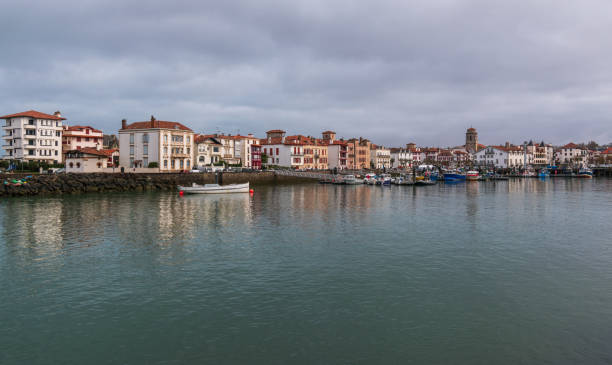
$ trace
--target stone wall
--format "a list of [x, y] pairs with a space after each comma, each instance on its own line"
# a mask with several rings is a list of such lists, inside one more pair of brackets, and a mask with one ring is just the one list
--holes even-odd
[[[13, 185], [11, 181], [27, 175], [23, 174], [0, 174], [0, 196], [14, 196], [56, 194], [71, 194], [87, 192], [145, 191], [156, 190], [177, 191], [177, 185], [183, 185], [215, 183], [215, 173], [165, 173], [149, 174], [117, 173], [113, 174], [105, 173], [83, 173], [79, 174], [33, 175], [27, 179], [27, 183], [22, 185]], [[253, 185], [270, 184], [301, 183], [309, 183], [316, 182], [316, 180], [284, 176], [277, 176], [272, 172], [235, 173], [226, 172], [220, 174], [220, 183], [225, 184], [248, 182]]]

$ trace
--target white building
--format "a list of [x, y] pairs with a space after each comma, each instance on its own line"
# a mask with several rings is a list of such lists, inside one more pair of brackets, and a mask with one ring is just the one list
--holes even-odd
[[239, 159], [240, 166], [247, 168], [253, 168], [252, 163], [253, 159], [252, 154], [252, 145], [259, 145], [259, 139], [252, 134], [248, 134], [247, 136], [235, 135], [237, 136], [232, 136], [234, 140], [234, 157]]
[[102, 149], [103, 145], [103, 133], [102, 131], [89, 126], [71, 126], [63, 125], [62, 142], [62, 149], [64, 153], [71, 150], [78, 150], [84, 148]]
[[411, 168], [413, 165], [413, 155], [412, 151], [408, 149], [398, 148], [390, 148], [391, 168]]
[[390, 161], [391, 157], [391, 153], [390, 149], [380, 146], [372, 145], [370, 151], [370, 157], [371, 165], [376, 169], [391, 168], [391, 163]]
[[199, 168], [211, 166], [220, 162], [223, 160], [223, 145], [212, 135], [195, 135], [194, 138], [195, 144], [194, 151], [194, 164]]
[[296, 168], [301, 168], [304, 163], [304, 148], [302, 143], [296, 141], [292, 142], [285, 141], [285, 131], [279, 130], [271, 130], [267, 132], [267, 138], [260, 141], [262, 148], [262, 155], [267, 156], [267, 163], [264, 165], [272, 165]]
[[150, 121], [127, 124], [126, 119], [122, 120], [122, 127], [119, 131], [120, 161], [120, 166], [127, 168], [146, 168], [152, 163], [157, 163], [161, 172], [176, 172], [192, 169], [192, 153], [194, 146], [194, 134], [191, 129], [178, 122], [160, 121], [152, 117]]
[[107, 167], [111, 167], [113, 163], [109, 163], [110, 159], [112, 162], [112, 155], [114, 150], [101, 150], [87, 147], [85, 148], [77, 149], [66, 151], [66, 162], [65, 167], [67, 173], [86, 173], [103, 172]]
[[38, 161], [50, 163], [62, 163], [62, 122], [66, 118], [62, 118], [60, 112], [56, 112], [52, 115], [31, 110], [25, 112], [2, 116], [0, 119], [5, 119], [5, 125], [3, 125], [3, 143], [2, 147], [4, 151], [3, 159], [26, 161]]
[[588, 151], [573, 143], [569, 143], [558, 150], [555, 154], [555, 162], [562, 164], [567, 164], [571, 165], [582, 166], [587, 163], [587, 159]]
[[524, 154], [522, 148], [514, 146], [488, 146], [485, 148], [480, 150], [474, 154], [474, 163], [481, 166], [488, 166], [498, 168], [519, 168], [523, 166], [524, 162]]

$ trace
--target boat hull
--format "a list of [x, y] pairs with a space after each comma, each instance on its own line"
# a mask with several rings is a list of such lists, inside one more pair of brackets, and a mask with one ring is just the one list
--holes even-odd
[[223, 185], [209, 184], [202, 186], [197, 185], [189, 187], [179, 186], [179, 190], [186, 194], [217, 194], [240, 193], [249, 193], [249, 182], [244, 184], [237, 184]]
[[447, 181], [465, 181], [466, 179], [466, 175], [450, 173], [446, 174], [445, 172], [444, 176], [444, 180]]

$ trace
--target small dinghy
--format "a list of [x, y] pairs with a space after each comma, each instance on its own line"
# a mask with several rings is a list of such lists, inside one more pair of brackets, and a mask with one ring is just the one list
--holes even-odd
[[187, 194], [212, 194], [235, 193], [249, 193], [249, 182], [242, 184], [231, 184], [227, 185], [211, 184], [199, 185], [193, 182], [192, 186], [179, 186], [178, 189], [183, 192]]

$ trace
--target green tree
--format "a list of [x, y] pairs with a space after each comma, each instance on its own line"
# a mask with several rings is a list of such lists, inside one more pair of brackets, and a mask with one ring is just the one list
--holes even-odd
[[158, 168], [159, 166], [158, 162], [149, 162], [148, 167], [149, 168]]

